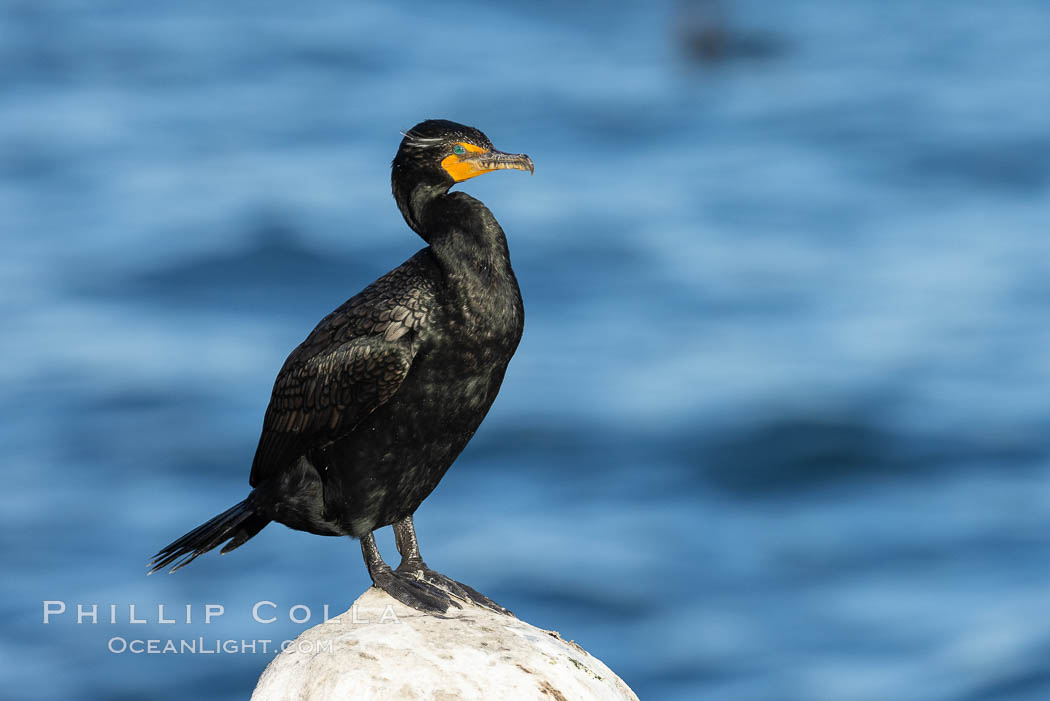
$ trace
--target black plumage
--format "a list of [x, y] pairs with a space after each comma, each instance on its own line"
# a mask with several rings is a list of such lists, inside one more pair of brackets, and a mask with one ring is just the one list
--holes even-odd
[[[430, 244], [328, 315], [288, 357], [276, 379], [251, 472], [252, 491], [244, 501], [167, 546], [153, 558], [151, 572], [175, 564], [173, 571], [224, 542], [223, 554], [239, 546], [272, 521], [315, 534], [358, 537], [373, 581], [403, 602], [421, 610], [445, 611], [453, 596], [504, 610], [472, 589], [427, 568], [419, 553], [411, 517], [471, 438], [493, 403], [523, 330], [523, 305], [502, 228], [483, 203], [461, 192], [448, 193], [453, 184], [492, 170], [509, 168], [533, 171], [528, 156], [500, 153], [479, 130], [443, 120], [426, 120], [406, 133], [392, 165], [392, 191], [408, 226]], [[392, 524], [403, 562], [394, 571], [381, 560], [371, 532]]]

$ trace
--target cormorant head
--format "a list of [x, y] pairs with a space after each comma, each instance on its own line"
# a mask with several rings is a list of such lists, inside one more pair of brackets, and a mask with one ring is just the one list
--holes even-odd
[[496, 150], [486, 135], [476, 128], [445, 120], [425, 120], [406, 132], [392, 164], [392, 187], [394, 196], [408, 224], [421, 236], [420, 218], [427, 201], [444, 194], [455, 184], [488, 172], [501, 169], [513, 169], [533, 171], [533, 163], [526, 154], [509, 154]]

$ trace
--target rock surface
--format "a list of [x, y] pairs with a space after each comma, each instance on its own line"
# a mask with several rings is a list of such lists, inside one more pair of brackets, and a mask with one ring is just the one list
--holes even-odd
[[369, 588], [347, 612], [305, 631], [265, 668], [252, 697], [252, 701], [328, 701], [334, 699], [423, 699], [439, 701], [521, 699], [543, 699], [548, 701], [637, 700], [635, 693], [606, 666], [573, 642], [514, 618], [465, 603], [441, 616], [420, 613], [397, 602], [379, 589]]

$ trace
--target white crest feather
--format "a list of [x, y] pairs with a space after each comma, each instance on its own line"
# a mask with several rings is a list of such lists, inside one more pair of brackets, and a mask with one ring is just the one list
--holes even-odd
[[425, 148], [445, 141], [442, 137], [426, 137], [416, 134], [410, 130], [400, 132], [406, 139], [405, 146], [413, 148]]

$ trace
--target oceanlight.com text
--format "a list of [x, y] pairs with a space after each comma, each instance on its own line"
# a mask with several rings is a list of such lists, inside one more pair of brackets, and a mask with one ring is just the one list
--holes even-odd
[[291, 648], [298, 652], [311, 654], [332, 652], [333, 647], [332, 640], [289, 640], [279, 641], [267, 640], [207, 639], [203, 638], [179, 640], [169, 639], [128, 639], [118, 636], [110, 639], [107, 646], [110, 653], [117, 654], [271, 654]]

